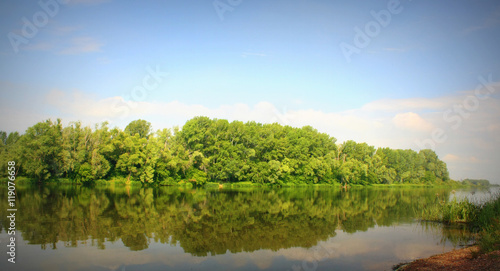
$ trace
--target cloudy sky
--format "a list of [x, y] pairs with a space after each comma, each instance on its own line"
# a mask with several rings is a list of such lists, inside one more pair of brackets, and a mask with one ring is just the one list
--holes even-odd
[[248, 0], [133, 1], [102, 0], [6, 0], [0, 2], [0, 130], [22, 132], [39, 121], [60, 118], [66, 123], [79, 120], [89, 125], [106, 121], [123, 129], [130, 120], [141, 118], [150, 121], [156, 129], [183, 125], [186, 120], [198, 115], [235, 120], [279, 123], [298, 127], [309, 125], [336, 138], [340, 142], [351, 139], [380, 147], [412, 149], [432, 148], [447, 162], [452, 178], [485, 178], [500, 184], [500, 49], [500, 3], [496, 1], [406, 1]]

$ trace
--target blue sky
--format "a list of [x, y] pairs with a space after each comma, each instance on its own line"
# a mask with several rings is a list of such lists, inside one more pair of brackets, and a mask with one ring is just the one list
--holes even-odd
[[[190, 1], [42, 0], [49, 8], [34, 1], [5, 0], [0, 3], [0, 89], [2, 93], [0, 130], [24, 132], [27, 127], [48, 118], [62, 118], [66, 123], [78, 120], [90, 125], [104, 121], [123, 128], [129, 121], [139, 118], [150, 120], [156, 129], [178, 125], [197, 115], [246, 121], [275, 122], [295, 126], [310, 125], [337, 138], [339, 142], [352, 139], [383, 147], [410, 148], [432, 147], [448, 164], [453, 178], [485, 178], [499, 182], [500, 123], [498, 82], [500, 78], [500, 3], [496, 1], [314, 1], [297, 0], [239, 1]], [[486, 99], [478, 99], [474, 91], [481, 82], [486, 82], [478, 92], [489, 94]], [[357, 52], [348, 55], [342, 50], [347, 44]], [[37, 34], [30, 33], [28, 24], [33, 24]], [[355, 43], [364, 34], [364, 43]]]

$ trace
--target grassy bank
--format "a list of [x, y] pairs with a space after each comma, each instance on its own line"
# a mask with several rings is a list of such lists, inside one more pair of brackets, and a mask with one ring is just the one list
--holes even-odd
[[486, 253], [500, 249], [500, 194], [496, 194], [491, 200], [483, 203], [474, 203], [466, 199], [459, 201], [455, 198], [448, 202], [441, 202], [437, 205], [424, 209], [421, 214], [421, 219], [428, 221], [435, 221], [448, 224], [457, 223], [464, 223], [468, 224], [471, 230], [477, 233], [476, 241], [480, 248], [480, 253]]

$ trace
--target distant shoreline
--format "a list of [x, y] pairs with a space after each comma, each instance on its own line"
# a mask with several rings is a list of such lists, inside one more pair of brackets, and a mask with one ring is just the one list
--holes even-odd
[[[233, 188], [248, 187], [263, 188], [274, 187], [278, 188], [309, 187], [328, 187], [345, 189], [356, 188], [374, 187], [383, 188], [393, 187], [422, 188], [428, 187], [431, 188], [465, 188], [486, 189], [492, 187], [500, 187], [500, 185], [492, 184], [487, 186], [479, 185], [449, 184], [399, 184], [395, 183], [391, 184], [355, 184], [343, 186], [339, 183], [324, 184], [313, 184], [309, 183], [295, 184], [283, 184], [279, 185], [254, 183], [248, 182], [234, 182], [230, 183], [226, 182], [208, 182], [201, 186], [195, 184], [185, 180], [180, 180], [176, 183], [170, 183], [166, 185], [156, 183], [154, 184], [145, 184], [135, 181], [130, 181], [128, 182], [118, 178], [114, 178], [107, 180], [102, 179], [90, 184], [77, 181], [66, 178], [51, 179], [43, 182], [39, 182], [36, 180], [25, 177], [18, 177], [15, 182], [19, 185], [37, 185], [41, 184], [48, 185], [64, 184], [73, 185], [86, 185], [103, 187], [112, 185], [142, 187], [188, 187], [211, 188]], [[0, 178], [0, 183], [7, 183], [9, 179], [5, 178]]]

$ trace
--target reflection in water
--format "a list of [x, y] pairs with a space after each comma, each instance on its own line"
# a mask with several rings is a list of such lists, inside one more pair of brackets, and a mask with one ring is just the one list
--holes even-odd
[[[170, 187], [154, 188], [110, 188], [106, 189], [69, 186], [65, 187], [17, 187], [18, 199], [17, 230], [29, 245], [40, 245], [43, 251], [48, 248], [59, 250], [61, 246], [71, 248], [96, 247], [111, 256], [124, 246], [132, 252], [147, 251], [139, 255], [153, 255], [154, 250], [167, 251], [165, 244], [182, 248], [183, 252], [191, 255], [188, 260], [193, 264], [193, 258], [220, 255], [219, 261], [229, 254], [245, 258], [261, 255], [260, 259], [269, 259], [270, 263], [261, 268], [281, 269], [273, 265], [282, 261], [286, 263], [283, 270], [292, 269], [289, 261], [314, 260], [312, 252], [319, 247], [328, 248], [319, 266], [332, 264], [326, 259], [348, 254], [350, 249], [358, 255], [364, 251], [382, 253], [383, 246], [407, 246], [412, 244], [401, 244], [401, 240], [387, 239], [387, 245], [379, 241], [371, 244], [372, 248], [367, 247], [373, 232], [389, 229], [393, 236], [397, 231], [386, 226], [412, 225], [421, 208], [449, 198], [448, 190], [387, 188], [339, 190], [303, 188], [299, 189], [211, 190], [198, 189], [188, 190]], [[443, 228], [440, 224], [421, 224], [421, 228], [428, 236], [439, 236], [441, 244], [450, 240], [455, 247], [468, 239], [465, 232]], [[7, 208], [6, 191], [3, 187], [0, 192], [0, 210], [4, 213]], [[6, 214], [1, 213], [2, 227], [7, 227]], [[353, 237], [364, 236], [364, 243]], [[214, 262], [214, 268], [222, 262]], [[168, 255], [175, 255], [171, 250]]]
[[452, 190], [450, 194], [450, 200], [454, 198], [461, 200], [466, 199], [472, 202], [479, 204], [495, 199], [497, 194], [500, 193], [500, 187], [470, 187], [472, 188], [464, 189]]
[[423, 221], [424, 222], [419, 222], [422, 231], [423, 231], [427, 234], [432, 234], [437, 239], [439, 239], [439, 244], [445, 245], [448, 243], [452, 244], [454, 247], [470, 245], [474, 243], [473, 240], [474, 236], [466, 224], [462, 224], [444, 225], [440, 223]]

